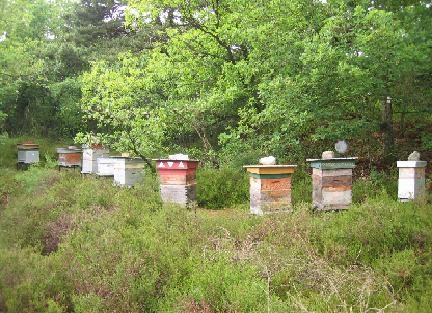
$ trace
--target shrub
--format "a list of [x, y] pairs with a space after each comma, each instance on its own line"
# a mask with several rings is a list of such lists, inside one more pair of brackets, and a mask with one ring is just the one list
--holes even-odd
[[247, 174], [243, 171], [239, 169], [224, 168], [220, 169], [202, 168], [197, 170], [197, 201], [199, 206], [214, 209], [225, 208], [246, 202], [249, 198], [249, 184]]

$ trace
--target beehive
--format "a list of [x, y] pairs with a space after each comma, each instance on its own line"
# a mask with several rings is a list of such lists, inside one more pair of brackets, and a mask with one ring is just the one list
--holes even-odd
[[97, 173], [97, 159], [100, 157], [108, 156], [109, 154], [109, 150], [104, 148], [101, 146], [83, 146], [82, 159], [82, 173], [85, 174]]
[[114, 174], [114, 165], [116, 161], [116, 159], [111, 157], [98, 157], [97, 160], [97, 170], [96, 174], [99, 176], [113, 176]]
[[291, 179], [297, 165], [247, 165], [244, 166], [249, 174], [250, 188], [250, 213], [253, 214], [260, 215], [279, 212], [286, 212], [291, 210]]
[[144, 172], [144, 163], [143, 159], [139, 158], [121, 157], [110, 157], [114, 160], [113, 173], [114, 179], [114, 183], [121, 186], [128, 186], [130, 187], [143, 180]]
[[318, 159], [308, 159], [305, 161], [309, 162], [313, 170], [312, 176], [313, 186], [313, 190], [312, 195], [314, 208], [321, 210], [332, 210], [343, 209], [352, 204], [352, 170], [355, 166], [356, 157], [352, 157], [350, 158], [340, 158]]
[[426, 161], [397, 161], [397, 167], [399, 168], [398, 191], [398, 197], [400, 201], [404, 202], [412, 200], [420, 197], [425, 194], [425, 171], [427, 163]]
[[160, 189], [162, 201], [169, 203], [176, 203], [186, 207], [190, 206], [191, 202], [195, 200], [196, 196], [196, 172], [199, 162], [196, 160], [186, 160], [164, 159], [156, 159], [156, 165], [160, 182]]
[[64, 167], [66, 168], [81, 167], [82, 155], [82, 150], [78, 148], [70, 146], [71, 147], [65, 148], [57, 148], [56, 151], [58, 155], [58, 164], [59, 168]]
[[18, 157], [18, 163], [21, 164], [29, 164], [38, 163], [39, 161], [39, 147], [37, 144], [31, 143], [22, 143], [17, 145]]

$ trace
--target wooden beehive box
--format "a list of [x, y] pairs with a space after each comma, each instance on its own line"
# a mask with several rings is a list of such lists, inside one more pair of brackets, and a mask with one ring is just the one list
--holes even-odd
[[67, 148], [57, 148], [56, 151], [58, 155], [58, 166], [61, 167], [71, 168], [74, 167], [81, 167], [82, 155], [82, 150], [78, 148], [74, 147], [69, 147]]
[[112, 157], [106, 156], [102, 157], [98, 157], [97, 160], [97, 170], [96, 174], [99, 176], [113, 176], [114, 174], [114, 165], [116, 161], [116, 159]]
[[18, 163], [27, 164], [39, 163], [39, 147], [37, 144], [31, 143], [22, 143], [17, 145], [18, 157]]
[[349, 157], [347, 158], [310, 159], [307, 159], [313, 169], [312, 177], [313, 185], [313, 190], [312, 195], [314, 207], [319, 210], [334, 210], [343, 209], [352, 204], [352, 169], [355, 167], [356, 157]]
[[251, 214], [261, 215], [269, 213], [284, 212], [291, 210], [291, 178], [297, 166], [298, 165], [247, 165], [243, 167], [248, 171], [250, 179], [250, 210]]
[[98, 164], [97, 161], [98, 158], [108, 156], [109, 154], [109, 149], [104, 148], [101, 146], [83, 146], [82, 159], [82, 173], [85, 174], [97, 173]]
[[176, 203], [186, 207], [190, 206], [191, 202], [195, 200], [196, 196], [196, 172], [199, 162], [198, 160], [192, 160], [184, 159], [186, 160], [174, 159], [156, 159], [156, 166], [160, 182], [160, 189], [162, 201], [169, 203]]
[[425, 173], [427, 162], [425, 161], [397, 161], [397, 167], [399, 168], [398, 189], [398, 199], [402, 202], [409, 201], [421, 197], [425, 194], [426, 189], [425, 178]]
[[143, 180], [144, 173], [144, 167], [145, 163], [144, 163], [143, 159], [139, 158], [121, 157], [111, 157], [114, 161], [113, 169], [114, 183], [121, 186], [128, 186], [130, 187]]

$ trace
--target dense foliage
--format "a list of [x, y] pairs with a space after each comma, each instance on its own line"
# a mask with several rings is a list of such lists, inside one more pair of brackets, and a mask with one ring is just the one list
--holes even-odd
[[414, 149], [425, 151], [431, 147], [431, 105], [432, 65], [431, 4], [424, 1], [298, 1], [199, 0], [187, 1], [165, 0], [96, 0], [16, 1], [8, 0], [1, 3], [0, 38], [1, 71], [0, 82], [0, 128], [11, 134], [29, 134], [76, 136], [77, 142], [101, 141], [118, 150], [126, 150], [147, 158], [176, 151], [187, 152], [214, 166], [229, 164], [235, 165], [254, 160], [261, 154], [272, 154], [282, 161], [297, 161], [328, 149], [336, 139], [348, 139], [356, 154], [389, 161]]
[[[128, 16], [128, 23], [133, 27], [166, 26], [160, 30], [162, 40], [148, 53], [121, 55], [116, 63], [98, 62], [84, 78], [83, 109], [89, 119], [97, 121], [102, 133], [100, 137], [111, 136], [109, 142], [120, 142], [125, 149], [135, 146], [145, 156], [162, 147], [189, 149], [194, 153], [197, 146], [204, 159], [214, 162], [228, 155], [252, 159], [263, 153], [272, 153], [282, 159], [298, 159], [305, 156], [305, 149], [316, 154], [325, 146], [338, 139], [347, 138], [356, 145], [359, 154], [383, 155], [391, 160], [400, 149], [395, 151], [395, 139], [405, 136], [408, 128], [414, 125], [419, 131], [414, 140], [423, 140], [423, 149], [427, 148], [430, 121], [431, 71], [431, 36], [429, 30], [432, 25], [430, 6], [422, 2], [410, 1], [395, 7], [391, 2], [361, 1], [356, 4], [339, 1], [314, 2], [304, 1], [273, 1], [269, 2], [231, 1], [158, 1], [136, 0], [129, 3], [134, 9]], [[143, 125], [151, 134], [141, 135], [144, 131]]]

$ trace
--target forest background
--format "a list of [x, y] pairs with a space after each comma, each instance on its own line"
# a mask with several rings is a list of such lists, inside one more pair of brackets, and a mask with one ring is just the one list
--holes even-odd
[[432, 74], [432, 18], [430, 1], [354, 1], [246, 1], [108, 0], [55, 0], [5, 0], [0, 5], [0, 130], [11, 136], [30, 135], [34, 136], [74, 138], [77, 143], [101, 142], [118, 151], [128, 151], [148, 159], [178, 152], [189, 154], [212, 166], [239, 166], [269, 154], [275, 155], [280, 162], [302, 163], [306, 157], [318, 157], [323, 150], [331, 149], [335, 140], [346, 139], [350, 144], [350, 153], [360, 157], [360, 162], [366, 170], [391, 166], [398, 156], [404, 158], [414, 149], [429, 155], [432, 148], [431, 110]]

